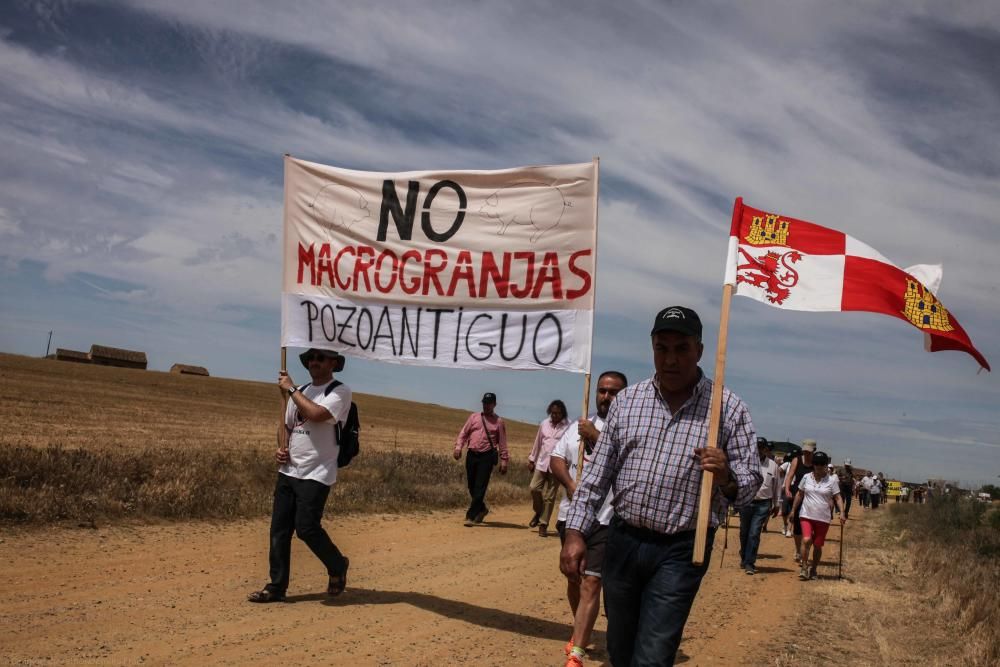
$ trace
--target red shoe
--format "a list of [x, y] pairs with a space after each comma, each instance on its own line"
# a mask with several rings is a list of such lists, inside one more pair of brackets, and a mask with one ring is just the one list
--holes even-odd
[[569, 656], [571, 652], [573, 647], [573, 644], [572, 637], [567, 643], [564, 648], [564, 651], [565, 655]]
[[568, 657], [564, 667], [584, 667], [583, 663], [577, 655], [571, 653]]

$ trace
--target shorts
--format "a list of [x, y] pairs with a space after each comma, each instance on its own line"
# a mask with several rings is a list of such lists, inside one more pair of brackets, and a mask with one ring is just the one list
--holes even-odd
[[783, 498], [781, 504], [781, 508], [780, 512], [783, 517], [790, 515], [793, 505], [793, 501], [787, 498]]
[[817, 547], [821, 547], [825, 544], [825, 540], [830, 524], [828, 523], [806, 518], [801, 518], [800, 521], [803, 536], [808, 540], [811, 536], [813, 545]]
[[587, 548], [586, 557], [586, 567], [583, 574], [600, 578], [602, 575], [603, 563], [605, 559], [605, 553], [609, 530], [607, 525], [599, 525], [595, 531], [587, 538], [586, 543]]
[[[587, 538], [585, 542], [587, 547], [586, 556], [586, 560], [587, 566], [583, 574], [600, 578], [602, 572], [608, 534], [608, 527], [604, 525], [599, 525], [597, 529]], [[561, 544], [565, 545], [565, 521], [557, 521], [556, 528], [560, 538]]]

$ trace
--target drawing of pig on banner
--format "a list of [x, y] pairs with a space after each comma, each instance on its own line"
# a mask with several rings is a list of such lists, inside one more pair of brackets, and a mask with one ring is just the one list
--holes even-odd
[[335, 183], [330, 183], [322, 187], [314, 196], [308, 207], [314, 210], [318, 221], [329, 228], [334, 226], [349, 230], [357, 223], [372, 217], [368, 201], [364, 195], [352, 187]]
[[[535, 243], [543, 234], [558, 226], [562, 218], [565, 208], [572, 206], [572, 202], [567, 201], [557, 186], [541, 182], [516, 182], [508, 185], [492, 193], [478, 210], [481, 219], [499, 224], [498, 235], [504, 235], [511, 225], [530, 226], [532, 230], [530, 238], [531, 243]], [[527, 202], [517, 196], [518, 191], [522, 192], [527, 188], [545, 188], [541, 193], [533, 192], [533, 196]]]

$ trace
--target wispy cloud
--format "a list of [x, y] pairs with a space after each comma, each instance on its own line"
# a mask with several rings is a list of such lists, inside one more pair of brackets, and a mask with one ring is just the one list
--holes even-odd
[[[231, 373], [270, 378], [276, 334], [282, 153], [359, 169], [490, 168], [602, 158], [596, 366], [618, 364], [634, 375], [649, 372], [648, 332], [650, 315], [668, 302], [693, 305], [714, 329], [732, 197], [846, 231], [901, 265], [940, 261], [946, 270], [940, 295], [988, 358], [1000, 358], [1000, 287], [993, 268], [1000, 246], [995, 204], [1000, 198], [1000, 82], [994, 65], [1000, 54], [1000, 14], [982, 2], [843, 5], [622, 2], [616, 5], [380, 3], [377, 8], [311, 0], [282, 6], [267, 2], [134, 0], [127, 2], [17, 2], [0, 9], [0, 240], [4, 344], [25, 351], [47, 316], [82, 335], [130, 331], [149, 347], [178, 352], [198, 348]], [[926, 474], [955, 465], [951, 443], [982, 454], [996, 468], [998, 382], [958, 354], [924, 355], [917, 331], [871, 315], [830, 316], [781, 312], [738, 300], [731, 320], [729, 384], [746, 398], [764, 435], [820, 434], [842, 452], [876, 457], [927, 442], [913, 471]], [[404, 394], [409, 386], [435, 386], [441, 403], [462, 404], [481, 377], [361, 364], [366, 391]], [[526, 394], [522, 374], [491, 374], [514, 416], [534, 418], [549, 398], [578, 390], [578, 378], [536, 373]], [[214, 344], [221, 335], [240, 342], [228, 348]]]

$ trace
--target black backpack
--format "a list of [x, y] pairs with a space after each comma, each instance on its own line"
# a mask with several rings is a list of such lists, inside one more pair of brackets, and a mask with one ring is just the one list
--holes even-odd
[[[343, 424], [339, 421], [335, 423], [335, 428], [339, 450], [337, 462], [338, 468], [347, 467], [360, 450], [360, 428], [359, 412], [356, 405], [352, 400], [347, 417]], [[344, 383], [335, 380], [326, 387], [323, 395], [327, 396], [336, 388]]]

